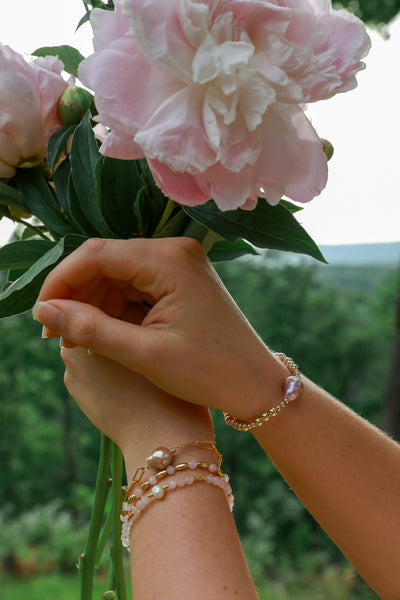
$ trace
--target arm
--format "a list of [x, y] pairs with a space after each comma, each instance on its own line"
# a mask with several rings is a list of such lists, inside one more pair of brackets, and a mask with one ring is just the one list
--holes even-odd
[[[245, 562], [234, 523], [224, 493], [212, 485], [200, 483], [172, 491], [161, 500], [149, 505], [132, 526], [131, 537], [131, 571], [132, 583], [136, 600], [149, 600], [153, 598], [180, 598], [220, 600], [235, 597], [257, 600], [257, 595]], [[129, 483], [137, 467], [143, 465], [146, 457], [158, 446], [174, 447], [176, 443], [215, 438], [208, 409], [187, 404], [165, 394], [142, 377], [99, 355], [89, 356], [84, 349], [62, 349], [62, 357], [66, 366], [65, 381], [68, 389], [94, 424], [117, 443], [123, 451]], [[207, 449], [187, 448], [179, 452], [179, 462], [191, 460], [215, 462], [215, 454]]]
[[[193, 240], [91, 241], [63, 262], [46, 280], [34, 313], [49, 329], [50, 335], [64, 334], [75, 343], [88, 347], [141, 373], [164, 391], [193, 403], [210, 405], [229, 412], [243, 421], [249, 421], [279, 403], [282, 398], [282, 383], [288, 373], [257, 336], [226, 292], [199, 246]], [[400, 530], [400, 447], [366, 422], [310, 382], [306, 382], [304, 393], [275, 419], [257, 430], [256, 437], [299, 497], [372, 587], [386, 600], [400, 597], [400, 582], [397, 565], [400, 561], [398, 537]], [[154, 306], [139, 325], [126, 325], [126, 316], [141, 299]], [[107, 282], [109, 294], [99, 296], [96, 291], [101, 282], [102, 290]]]

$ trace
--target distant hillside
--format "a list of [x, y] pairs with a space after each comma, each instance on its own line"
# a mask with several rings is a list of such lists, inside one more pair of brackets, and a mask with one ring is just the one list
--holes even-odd
[[369, 244], [343, 245], [331, 245], [321, 246], [321, 250], [327, 261], [332, 265], [360, 266], [365, 265], [374, 265], [395, 266], [400, 263], [400, 242], [395, 242], [391, 243]]

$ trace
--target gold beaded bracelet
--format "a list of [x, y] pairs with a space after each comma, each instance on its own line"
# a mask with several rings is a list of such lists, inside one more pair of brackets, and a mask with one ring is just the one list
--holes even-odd
[[292, 359], [281, 353], [275, 353], [275, 355], [287, 368], [290, 374], [284, 381], [283, 386], [284, 399], [277, 405], [273, 407], [249, 423], [244, 422], [231, 415], [226, 411], [224, 411], [224, 419], [227, 424], [240, 431], [251, 431], [261, 426], [277, 415], [285, 406], [296, 399], [303, 389], [303, 385], [299, 369]]
[[165, 447], [159, 447], [154, 450], [146, 460], [146, 465], [137, 468], [130, 486], [124, 488], [125, 495], [124, 502], [131, 495], [132, 491], [141, 481], [146, 470], [158, 472], [168, 468], [172, 464], [175, 454], [182, 449], [195, 447], [201, 449], [213, 451], [217, 457], [217, 468], [220, 469], [222, 461], [222, 456], [216, 447], [215, 442], [208, 440], [198, 440], [184, 444], [176, 444], [173, 448], [169, 449]]

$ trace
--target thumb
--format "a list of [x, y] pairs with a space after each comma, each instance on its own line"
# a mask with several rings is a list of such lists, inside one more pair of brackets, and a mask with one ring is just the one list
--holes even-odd
[[158, 337], [161, 332], [152, 328], [148, 328], [117, 319], [109, 316], [98, 308], [86, 303], [70, 300], [53, 300], [45, 302], [36, 302], [32, 312], [34, 319], [40, 322], [51, 332], [49, 337], [62, 336], [72, 343], [107, 357], [140, 373], [147, 362], [146, 357], [152, 354], [151, 349], [156, 347]]

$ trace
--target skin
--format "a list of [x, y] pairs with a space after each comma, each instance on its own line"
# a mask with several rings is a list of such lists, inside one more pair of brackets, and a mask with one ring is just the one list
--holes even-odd
[[[64, 335], [66, 345], [90, 348], [96, 361], [110, 359], [109, 370], [122, 369], [140, 379], [128, 379], [120, 394], [113, 382], [123, 379], [119, 372], [111, 376], [108, 388], [95, 374], [82, 392], [78, 382], [86, 377], [87, 352], [83, 363], [82, 349], [63, 350], [67, 386], [81, 404], [83, 397], [89, 398], [87, 414], [100, 429], [111, 420], [114, 428], [109, 433], [123, 450], [128, 466], [141, 464], [142, 455], [153, 448], [146, 435], [143, 448], [133, 432], [161, 422], [169, 433], [158, 431], [150, 439], [160, 445], [164, 435], [174, 443], [188, 437], [199, 440], [196, 428], [202, 422], [201, 411], [188, 418], [188, 406], [197, 405], [197, 412], [210, 405], [248, 422], [282, 401], [282, 384], [288, 372], [252, 329], [223, 286], [198, 243], [188, 239], [155, 240], [90, 240], [48, 275], [33, 314], [46, 326], [45, 333], [50, 336]], [[288, 406], [272, 421], [255, 430], [254, 435], [293, 490], [373, 589], [385, 600], [400, 598], [400, 580], [398, 576], [400, 517], [400, 446], [304, 377], [304, 389], [299, 398]], [[221, 598], [226, 572], [235, 582], [226, 597], [233, 597], [232, 589], [239, 590], [239, 597], [256, 597], [241, 557], [240, 545], [232, 543], [236, 534], [229, 527], [230, 512], [220, 513], [217, 499], [227, 501], [208, 486], [202, 486], [207, 517], [218, 515], [219, 526], [227, 527], [231, 537], [213, 535], [206, 545], [193, 546], [196, 563], [207, 569], [207, 597]], [[186, 548], [203, 535], [205, 522], [193, 513], [189, 528], [182, 529], [166, 499], [152, 511], [174, 521], [170, 533], [174, 545]], [[142, 559], [150, 558], [148, 530], [144, 514], [135, 527]], [[178, 587], [182, 597], [188, 597], [191, 578], [179, 563], [179, 577], [184, 587]], [[189, 490], [185, 498], [183, 491], [170, 496], [185, 513], [190, 509]], [[208, 557], [224, 555], [224, 570], [212, 568]], [[107, 404], [96, 400], [101, 389], [109, 389]], [[73, 364], [66, 357], [79, 352]], [[153, 598], [145, 589], [141, 598]], [[104, 423], [98, 420], [100, 413], [105, 417]], [[147, 421], [143, 413], [152, 412]], [[160, 409], [160, 419], [154, 416]]]

